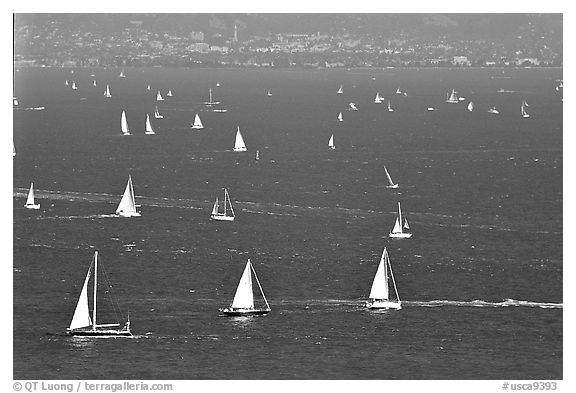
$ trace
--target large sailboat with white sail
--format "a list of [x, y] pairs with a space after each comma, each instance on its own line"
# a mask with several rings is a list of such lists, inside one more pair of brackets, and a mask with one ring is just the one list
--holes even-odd
[[393, 228], [388, 237], [395, 238], [410, 238], [413, 234], [409, 232], [410, 228], [408, 222], [406, 218], [402, 216], [402, 212], [400, 202], [398, 202], [398, 212], [394, 227]]
[[150, 135], [154, 135], [155, 133], [155, 131], [151, 123], [149, 114], [147, 114], [146, 117], [145, 134]]
[[[67, 329], [67, 333], [73, 336], [88, 337], [98, 337], [102, 338], [111, 337], [132, 337], [130, 326], [129, 314], [126, 322], [122, 328], [119, 328], [121, 323], [98, 323], [97, 318], [97, 312], [100, 298], [98, 296], [98, 282], [99, 274], [98, 251], [95, 251], [93, 260], [89, 268], [70, 324]], [[92, 277], [93, 296], [92, 305], [92, 315], [90, 315], [89, 304], [89, 282]], [[107, 282], [107, 287], [105, 292], [111, 296], [112, 286]], [[118, 307], [114, 303], [114, 312]], [[102, 275], [102, 278], [107, 279], [107, 275]]]
[[[385, 247], [383, 251], [377, 271], [374, 277], [368, 301], [366, 303], [366, 307], [372, 309], [392, 309], [399, 310], [402, 308], [393, 273], [386, 247]], [[395, 298], [391, 298], [389, 280], [391, 279], [393, 286]]]
[[121, 131], [123, 135], [131, 135], [127, 120], [126, 114], [124, 110], [122, 111], [121, 120]]
[[235, 139], [235, 143], [233, 151], [238, 152], [243, 152], [247, 151], [247, 149], [241, 133], [238, 125], [237, 127], [237, 131]]
[[194, 122], [191, 126], [192, 129], [204, 129], [203, 124], [198, 114], [196, 114], [195, 117]]
[[138, 217], [142, 215], [137, 209], [138, 205], [136, 205], [131, 175], [129, 177], [124, 193], [120, 202], [116, 210], [116, 215], [123, 217]]
[[[221, 308], [219, 311], [228, 316], [264, 315], [271, 311], [269, 304], [265, 296], [255, 271], [251, 263], [250, 259], [248, 259], [240, 281], [237, 287], [235, 295], [231, 305], [225, 308]], [[255, 307], [253, 287], [252, 275], [253, 274], [256, 281], [265, 305], [264, 307]]]
[[210, 216], [213, 220], [222, 221], [234, 221], [235, 215], [228, 192], [226, 188], [224, 188], [224, 200], [221, 204], [217, 196]]
[[109, 86], [107, 83], [106, 88], [106, 89], [104, 93], [104, 97], [109, 98], [113, 96], [111, 95]]
[[35, 196], [33, 182], [32, 182], [28, 193], [26, 202], [24, 206], [28, 209], [31, 209], [36, 210], [40, 209], [40, 204], [36, 204], [35, 201]]

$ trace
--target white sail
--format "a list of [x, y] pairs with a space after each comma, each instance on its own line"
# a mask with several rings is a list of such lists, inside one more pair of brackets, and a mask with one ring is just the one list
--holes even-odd
[[343, 94], [343, 87], [341, 84], [337, 92], [337, 94]]
[[402, 217], [402, 213], [401, 209], [400, 202], [398, 202], [398, 215], [396, 219], [395, 224], [392, 230], [389, 235], [390, 237], [395, 238], [409, 238], [413, 235], [407, 231], [409, 227], [406, 219]]
[[521, 107], [521, 113], [522, 117], [526, 118], [530, 117], [530, 116], [525, 109], [528, 105], [526, 101], [523, 101]]
[[120, 74], [119, 77], [121, 78], [125, 78], [124, 70], [122, 69]]
[[378, 268], [373, 281], [369, 297], [371, 299], [385, 300], [389, 300], [389, 294], [388, 277], [387, 270], [388, 260], [388, 256], [386, 248], [384, 248]]
[[341, 123], [343, 121], [342, 112], [340, 112], [338, 116], [338, 119]]
[[91, 273], [91, 269], [89, 267], [84, 283], [82, 290], [79, 297], [73, 317], [69, 327], [70, 330], [75, 329], [86, 327], [92, 325], [92, 322], [90, 318], [88, 299], [88, 284], [90, 277]]
[[146, 90], [150, 91], [151, 89], [150, 85], [148, 83]]
[[468, 108], [468, 111], [472, 112], [474, 109], [474, 103], [472, 102], [471, 101], [468, 105], [467, 110]]
[[392, 179], [385, 165], [384, 168], [387, 178], [389, 185], [386, 187], [391, 188], [397, 188], [398, 186], [398, 184], [395, 184]]
[[163, 117], [164, 116], [160, 114], [158, 110], [158, 108], [159, 107], [155, 106], [155, 110], [154, 117], [157, 119], [162, 119]]
[[353, 102], [350, 102], [349, 104], [350, 110], [358, 111], [357, 110], [359, 109], [355, 106], [357, 105]]
[[273, 96], [272, 95], [271, 91], [269, 90], [268, 89], [267, 96], [269, 97]]
[[31, 183], [25, 206], [29, 207], [40, 206], [35, 204], [35, 197], [33, 183]]
[[378, 91], [374, 99], [374, 103], [379, 104], [383, 102], [383, 100], [379, 93]]
[[450, 94], [446, 101], [448, 103], [458, 103], [459, 101], [456, 91], [453, 89]]
[[204, 128], [200, 118], [198, 114], [196, 114], [195, 117], [193, 125], [191, 127], [194, 129], [200, 129]]
[[331, 149], [335, 149], [334, 140], [334, 135], [331, 135], [331, 136], [328, 143], [328, 147]]
[[173, 95], [172, 91], [170, 89], [167, 94], [167, 96], [172, 97]]
[[400, 222], [398, 218], [396, 218], [395, 224], [392, 230], [392, 233], [400, 233], [402, 232], [402, 228], [400, 224]]
[[109, 90], [109, 85], [106, 86], [106, 91], [104, 92], [104, 96], [108, 98], [112, 97], [111, 96], [110, 89]]
[[96, 80], [93, 80], [93, 86], [97, 86]]
[[65, 80], [65, 85], [68, 86], [69, 84], [68, 80]]
[[132, 182], [130, 174], [127, 185], [122, 198], [117, 208], [116, 213], [122, 216], [128, 216], [126, 217], [135, 216], [139, 216], [140, 214], [136, 209], [133, 187]]
[[163, 101], [164, 99], [161, 94], [159, 90], [157, 93], [157, 95], [156, 100], [159, 101]]
[[155, 134], [155, 132], [152, 125], [150, 121], [149, 114], [147, 114], [146, 121], [146, 129], [145, 134], [149, 134], [150, 135]]
[[232, 303], [232, 307], [235, 308], [254, 309], [254, 299], [252, 287], [251, 266], [250, 260], [248, 260], [242, 276], [239, 283]]
[[213, 206], [212, 212], [212, 216], [214, 216], [218, 214], [219, 204], [218, 197], [216, 197], [216, 200]]
[[247, 150], [242, 136], [239, 129], [239, 126], [237, 126], [237, 130], [235, 142], [234, 151], [237, 152], [242, 152]]
[[72, 84], [72, 89], [75, 90], [77, 89], [77, 87], [75, 83], [75, 81], [73, 81]]
[[121, 130], [124, 136], [125, 135], [131, 135], [130, 132], [127, 121], [126, 115], [124, 110], [122, 111], [121, 120]]
[[220, 221], [234, 221], [235, 215], [231, 202], [228, 192], [226, 188], [224, 188], [224, 193], [223, 212], [220, 211], [220, 204], [217, 196], [212, 210], [211, 217], [212, 219]]
[[399, 95], [403, 94], [399, 87], [398, 87], [395, 93], [398, 95]]
[[394, 110], [391, 106], [390, 100], [388, 100], [387, 109], [389, 112], [393, 112]]

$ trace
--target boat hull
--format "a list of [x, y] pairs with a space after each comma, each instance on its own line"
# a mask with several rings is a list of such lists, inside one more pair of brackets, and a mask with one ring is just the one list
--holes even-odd
[[139, 212], [117, 212], [117, 215], [121, 217], [140, 217], [141, 215], [141, 213]]
[[391, 238], [408, 238], [412, 237], [412, 234], [410, 233], [390, 233], [389, 236]]
[[146, 131], [145, 134], [148, 135], [155, 135], [155, 132], [151, 131]]
[[230, 307], [228, 308], [220, 309], [219, 311], [223, 313], [224, 315], [229, 316], [239, 316], [260, 315], [264, 315], [270, 312], [272, 310], [268, 309], [234, 309]]
[[403, 307], [401, 307], [401, 303], [400, 301], [378, 300], [374, 300], [372, 301], [368, 301], [366, 304], [366, 308], [373, 309], [392, 309], [399, 310]]
[[211, 215], [211, 219], [218, 221], [234, 221], [234, 216], [216, 215]]
[[193, 129], [202, 129], [205, 127], [201, 126], [193, 125], [190, 127]]
[[104, 330], [68, 330], [67, 333], [72, 336], [81, 337], [133, 337], [132, 333], [128, 330], [123, 329], [121, 330], [108, 329]]
[[234, 150], [233, 148], [234, 152], [244, 152], [248, 150], [245, 148], [234, 148]]
[[29, 205], [24, 205], [27, 209], [31, 209], [36, 210], [40, 209], [40, 204], [27, 204]]
[[385, 187], [388, 188], [394, 189], [398, 188], [398, 184], [392, 184], [394, 185], [389, 185]]

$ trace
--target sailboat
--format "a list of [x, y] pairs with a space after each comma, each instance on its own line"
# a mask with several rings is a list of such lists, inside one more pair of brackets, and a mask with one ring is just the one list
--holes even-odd
[[35, 198], [33, 184], [32, 182], [31, 184], [27, 198], [26, 203], [24, 206], [28, 209], [32, 209], [36, 210], [40, 209], [40, 204], [35, 204]]
[[394, 110], [391, 106], [390, 100], [388, 100], [388, 103], [387, 108], [388, 112], [393, 112]]
[[97, 85], [95, 78], [93, 81], [93, 86], [96, 87]]
[[192, 129], [200, 129], [204, 128], [200, 118], [198, 114], [196, 114], [195, 117], [194, 122], [191, 126]]
[[220, 83], [218, 82], [216, 82], [216, 87], [220, 87]]
[[343, 121], [342, 112], [340, 112], [338, 116], [338, 121], [342, 122]]
[[374, 99], [374, 103], [379, 104], [383, 102], [383, 98], [380, 95], [378, 91]]
[[220, 211], [220, 203], [218, 197], [217, 197], [212, 209], [211, 218], [218, 221], [234, 221], [235, 215], [231, 202], [229, 195], [226, 188], [224, 188], [224, 194], [223, 211]]
[[474, 103], [472, 102], [470, 102], [467, 107], [468, 111], [473, 112], [474, 108]]
[[146, 126], [145, 134], [152, 135], [156, 134], [155, 133], [155, 132], [152, 125], [150, 121], [149, 114], [147, 114], [146, 121]]
[[142, 216], [140, 212], [136, 210], [137, 206], [135, 202], [134, 194], [131, 176], [129, 175], [128, 182], [125, 191], [121, 200], [116, 210], [116, 214], [123, 217], [137, 217]]
[[337, 92], [337, 94], [343, 94], [343, 87], [341, 84]]
[[17, 156], [16, 155], [16, 152], [15, 147], [13, 142], [13, 157]]
[[209, 100], [208, 102], [204, 102], [204, 104], [209, 106], [214, 105], [220, 104], [220, 102], [218, 101], [213, 101], [212, 94], [212, 90], [213, 89], [209, 88]]
[[494, 105], [493, 107], [488, 110], [488, 113], [495, 114], [499, 114], [499, 112]]
[[451, 93], [447, 93], [447, 97], [446, 102], [449, 103], [458, 103], [459, 101], [456, 91], [453, 89]]
[[18, 106], [19, 104], [18, 99], [15, 97], [13, 97], [13, 104], [14, 106]]
[[409, 238], [413, 235], [407, 231], [411, 228], [409, 228], [408, 221], [404, 218], [403, 220], [400, 202], [398, 202], [398, 215], [394, 226], [392, 230], [389, 235], [389, 237], [394, 238]]
[[[232, 304], [228, 307], [218, 310], [225, 315], [230, 316], [262, 315], [271, 311], [271, 310], [250, 260], [249, 258], [237, 288]], [[252, 273], [253, 273], [266, 306], [265, 308], [255, 308], [254, 301], [254, 297], [252, 281]]]
[[68, 86], [69, 84], [68, 80], [65, 80], [65, 85]]
[[172, 97], [173, 95], [172, 91], [170, 89], [167, 94], [167, 96]]
[[148, 83], [146, 90], [149, 91], [151, 90], [151, 87]]
[[268, 89], [267, 96], [269, 97], [273, 96], [272, 95], [271, 91], [269, 90]]
[[157, 93], [157, 95], [156, 100], [159, 101], [163, 101], [164, 99], [161, 94], [159, 90]]
[[389, 184], [385, 187], [388, 188], [398, 188], [398, 184], [397, 183], [395, 184], [392, 179], [385, 165], [384, 168], [387, 178]]
[[524, 100], [523, 99], [521, 106], [521, 113], [523, 118], [529, 118], [530, 116], [527, 112], [525, 108], [528, 106], [527, 102]]
[[[399, 297], [390, 262], [386, 247], [385, 247], [383, 251], [377, 271], [374, 278], [369, 296], [369, 299], [366, 303], [366, 307], [372, 309], [390, 309], [401, 310], [401, 301]], [[392, 279], [396, 300], [390, 299], [389, 277]], [[390, 275], [387, 274], [389, 270]]]
[[122, 69], [120, 74], [119, 76], [120, 78], [124, 78], [126, 77], [124, 73], [124, 69]]
[[350, 110], [356, 111], [359, 109], [356, 106], [356, 104], [352, 102], [349, 103]]
[[110, 91], [109, 86], [107, 83], [106, 90], [104, 93], [104, 96], [108, 98], [112, 97]]
[[158, 110], [158, 108], [156, 105], [155, 108], [154, 117], [157, 119], [162, 119], [163, 117], [164, 116], [160, 114]]
[[242, 152], [247, 151], [247, 149], [242, 136], [239, 129], [239, 126], [237, 126], [237, 131], [235, 141], [235, 145], [233, 150], [236, 152]]
[[260, 159], [260, 155], [259, 150], [256, 150], [255, 155], [255, 160], [257, 163]]
[[78, 89], [75, 83], [75, 81], [73, 81], [72, 84], [71, 88], [74, 90], [77, 90]]
[[[93, 337], [133, 337], [130, 328], [129, 314], [127, 321], [122, 329], [114, 328], [121, 325], [118, 323], [97, 324], [98, 286], [98, 251], [95, 251], [93, 260], [89, 268], [70, 324], [67, 329], [67, 333], [74, 336]], [[90, 313], [88, 299], [88, 286], [92, 273], [93, 266], [93, 303], [92, 318], [90, 318]], [[110, 284], [108, 288], [113, 288]]]
[[121, 130], [124, 136], [125, 135], [131, 135], [128, 125], [126, 115], [124, 110], [122, 111], [121, 120]]
[[332, 134], [330, 138], [328, 143], [328, 147], [332, 150], [335, 150], [334, 139], [334, 135]]

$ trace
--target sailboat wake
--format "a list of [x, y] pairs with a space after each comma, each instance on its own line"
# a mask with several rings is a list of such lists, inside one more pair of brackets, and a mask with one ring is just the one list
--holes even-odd
[[465, 307], [534, 307], [550, 309], [563, 309], [563, 303], [534, 302], [530, 301], [510, 299], [506, 299], [501, 302], [490, 302], [481, 300], [465, 301], [443, 300], [419, 301], [403, 301], [403, 304], [407, 306], [432, 307], [450, 306]]

